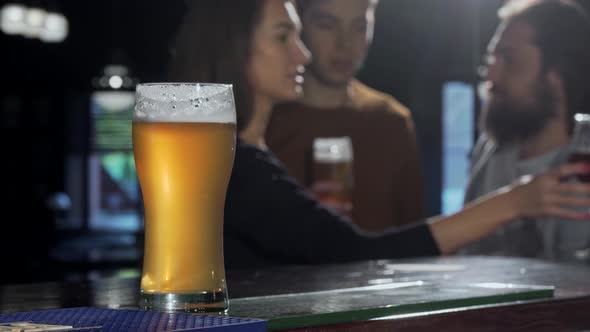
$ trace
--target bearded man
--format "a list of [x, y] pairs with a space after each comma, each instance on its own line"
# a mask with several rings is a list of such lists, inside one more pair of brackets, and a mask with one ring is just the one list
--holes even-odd
[[[472, 166], [465, 198], [466, 203], [475, 200], [528, 174], [535, 174], [566, 161], [569, 155], [568, 147], [576, 113], [590, 113], [590, 21], [587, 14], [579, 5], [567, 0], [548, 0], [528, 1], [521, 0], [510, 2], [499, 11], [501, 22], [488, 48], [486, 75], [486, 103], [481, 119], [481, 135], [472, 154]], [[566, 220], [536, 221], [522, 221], [513, 223], [462, 251], [463, 254], [478, 254], [534, 257], [564, 261], [590, 263], [590, 224]]]

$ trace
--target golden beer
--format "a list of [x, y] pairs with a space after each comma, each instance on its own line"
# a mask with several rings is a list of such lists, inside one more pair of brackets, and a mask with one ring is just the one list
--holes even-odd
[[222, 311], [227, 309], [227, 301], [223, 252], [223, 223], [226, 192], [233, 164], [236, 136], [235, 123], [199, 122], [166, 122], [174, 118], [165, 118], [160, 121], [140, 121], [133, 119], [133, 144], [136, 166], [143, 197], [145, 216], [145, 246], [143, 272], [141, 280], [142, 307], [161, 309], [189, 311]]
[[315, 195], [318, 201], [328, 206], [337, 208], [340, 213], [352, 217], [352, 206], [353, 176], [352, 161], [328, 162], [322, 162], [314, 161], [313, 168], [313, 177], [314, 181], [312, 185], [312, 191]]
[[339, 138], [315, 138], [313, 144], [312, 191], [320, 202], [327, 206], [334, 208], [342, 214], [352, 217], [353, 171], [353, 152], [351, 139], [348, 137], [341, 137]]

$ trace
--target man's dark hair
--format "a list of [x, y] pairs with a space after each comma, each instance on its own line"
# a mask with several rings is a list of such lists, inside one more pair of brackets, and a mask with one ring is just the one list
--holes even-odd
[[[322, 1], [320, 0], [297, 0], [295, 1], [297, 10], [300, 16], [302, 17], [306, 14], [305, 13], [310, 6], [312, 2]], [[371, 0], [372, 4], [372, 6], [377, 6], [379, 0]]]
[[573, 114], [578, 113], [590, 113], [590, 19], [588, 13], [577, 3], [567, 0], [538, 0], [534, 1], [514, 1], [503, 7], [499, 12], [500, 17], [505, 24], [520, 22], [527, 24], [534, 29], [534, 43], [540, 49], [542, 56], [542, 65], [544, 70], [556, 70], [561, 76], [564, 82], [571, 131], [573, 124]]

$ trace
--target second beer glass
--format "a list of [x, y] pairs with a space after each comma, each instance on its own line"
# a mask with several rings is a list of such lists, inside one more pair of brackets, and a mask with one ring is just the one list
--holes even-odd
[[340, 213], [347, 216], [352, 217], [353, 164], [353, 151], [351, 139], [348, 137], [340, 137], [338, 138], [316, 138], [313, 143], [313, 176], [312, 189], [318, 200], [325, 205], [333, 208]]

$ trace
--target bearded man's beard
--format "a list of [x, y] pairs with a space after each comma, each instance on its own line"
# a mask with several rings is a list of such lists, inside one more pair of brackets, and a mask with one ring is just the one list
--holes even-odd
[[489, 136], [500, 145], [522, 142], [536, 135], [547, 126], [548, 122], [556, 117], [557, 113], [555, 97], [550, 90], [547, 84], [539, 83], [535, 88], [535, 100], [532, 104], [525, 105], [508, 97], [503, 98], [500, 102], [492, 100], [484, 109], [482, 116], [482, 124], [484, 129]]

